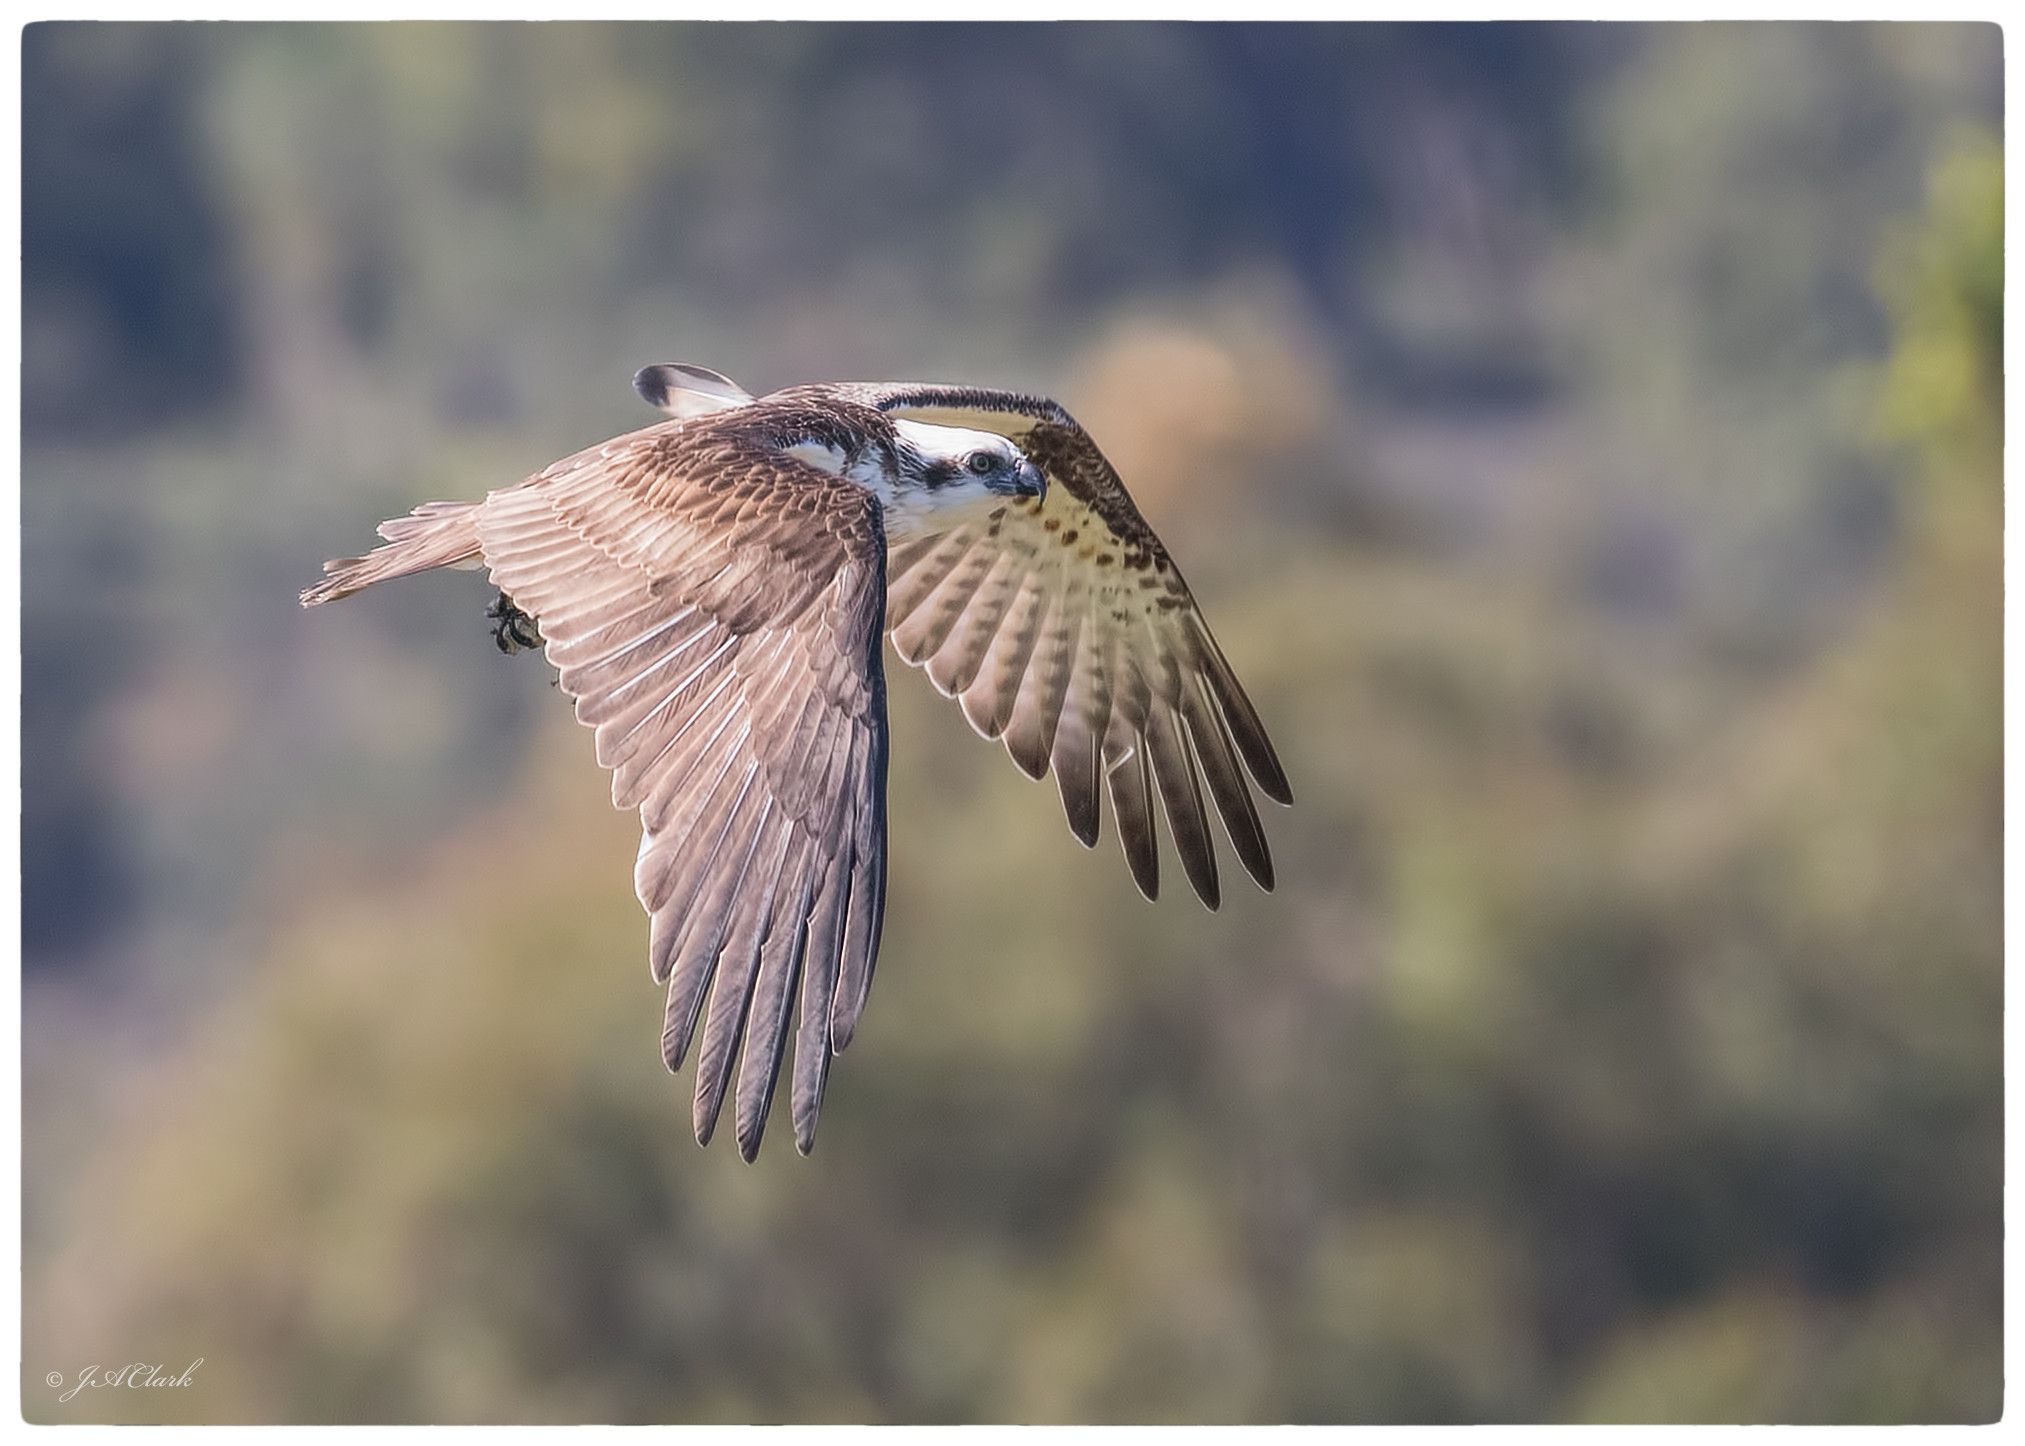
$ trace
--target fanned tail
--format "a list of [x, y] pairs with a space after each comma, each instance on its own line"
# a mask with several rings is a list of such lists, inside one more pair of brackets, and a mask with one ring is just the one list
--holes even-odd
[[309, 607], [350, 595], [372, 584], [421, 571], [475, 561], [481, 556], [476, 522], [478, 502], [452, 501], [424, 503], [410, 514], [383, 522], [377, 530], [387, 543], [362, 556], [329, 560], [324, 565], [325, 578], [300, 594], [301, 606]]

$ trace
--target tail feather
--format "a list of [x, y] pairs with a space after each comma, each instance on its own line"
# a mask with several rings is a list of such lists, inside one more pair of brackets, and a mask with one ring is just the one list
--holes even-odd
[[383, 522], [377, 530], [387, 543], [362, 556], [329, 560], [324, 565], [325, 578], [300, 594], [301, 606], [309, 607], [347, 596], [377, 582], [435, 568], [472, 562], [481, 556], [475, 515], [480, 504], [472, 502], [427, 502], [410, 514]]

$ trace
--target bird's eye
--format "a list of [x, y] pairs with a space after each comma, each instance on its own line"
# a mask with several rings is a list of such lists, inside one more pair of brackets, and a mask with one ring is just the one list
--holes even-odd
[[986, 476], [997, 470], [999, 463], [997, 456], [988, 450], [980, 449], [969, 454], [965, 463], [968, 471], [975, 475]]

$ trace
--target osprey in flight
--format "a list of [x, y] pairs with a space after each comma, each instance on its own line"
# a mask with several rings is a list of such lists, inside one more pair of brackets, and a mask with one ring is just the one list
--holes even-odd
[[666, 364], [642, 370], [634, 386], [672, 419], [580, 452], [477, 502], [430, 502], [379, 527], [385, 546], [332, 563], [300, 600], [309, 607], [398, 576], [443, 566], [486, 567], [498, 590], [496, 639], [504, 650], [541, 643], [612, 777], [614, 806], [641, 814], [635, 889], [650, 918], [651, 975], [667, 988], [662, 1056], [678, 1069], [701, 1023], [692, 1121], [706, 1144], [736, 1072], [736, 1140], [745, 1159], [755, 1157], [790, 1033], [794, 1036], [792, 1112], [798, 1150], [810, 1150], [830, 1062], [851, 1040], [870, 988], [885, 902], [887, 731], [881, 633], [1031, 778], [1054, 772], [1071, 831], [1087, 847], [1097, 842], [1103, 781], [1133, 879], [1149, 899], [1157, 896], [1156, 796], [1191, 886], [1212, 910], [1220, 895], [1204, 786], [1247, 873], [1270, 890], [1272, 863], [1245, 773], [1274, 801], [1292, 798], [1267, 734], [1175, 566], [1091, 437], [1052, 400], [980, 388], [914, 383], [805, 384], [757, 398], [706, 368]]

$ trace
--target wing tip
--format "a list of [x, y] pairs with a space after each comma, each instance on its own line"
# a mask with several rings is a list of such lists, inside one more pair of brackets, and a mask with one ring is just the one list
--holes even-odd
[[1101, 836], [1103, 812], [1093, 768], [1087, 778], [1076, 775], [1077, 781], [1071, 782], [1073, 763], [1067, 769], [1057, 764], [1054, 771], [1067, 825], [1073, 837], [1086, 849], [1095, 848]]
[[686, 1021], [672, 1016], [673, 1011], [664, 1010], [664, 1025], [661, 1038], [661, 1052], [664, 1066], [670, 1075], [679, 1074], [694, 1036], [694, 1014]]
[[634, 391], [648, 404], [672, 416], [685, 418], [744, 405], [754, 400], [752, 395], [727, 377], [710, 369], [687, 363], [661, 363], [641, 368], [633, 378]]
[[[793, 1111], [793, 1127], [796, 1152], [803, 1157], [809, 1156], [813, 1151], [821, 1107], [822, 1082], [812, 1085], [812, 1096], [799, 1088]], [[827, 1075], [827, 1057], [824, 1066], [825, 1079]]]
[[1223, 720], [1229, 727], [1232, 740], [1248, 774], [1263, 795], [1276, 804], [1292, 806], [1293, 795], [1287, 774], [1262, 724], [1254, 715], [1247, 717], [1234, 711], [1227, 705], [1220, 709]]
[[1225, 819], [1226, 830], [1246, 874], [1264, 893], [1274, 892], [1276, 873], [1270, 849], [1262, 829], [1240, 843], [1241, 836], [1228, 828], [1229, 820]]
[[699, 1088], [693, 1106], [692, 1121], [693, 1131], [698, 1145], [706, 1147], [714, 1137], [722, 1113], [723, 1093], [710, 1091], [704, 1085], [703, 1065], [699, 1064], [698, 1078]]
[[1041, 781], [1047, 776], [1051, 757], [1046, 749], [1037, 750], [1038, 740], [1016, 737], [1009, 724], [1001, 736], [1001, 741], [1015, 767], [1025, 776], [1034, 781]]

